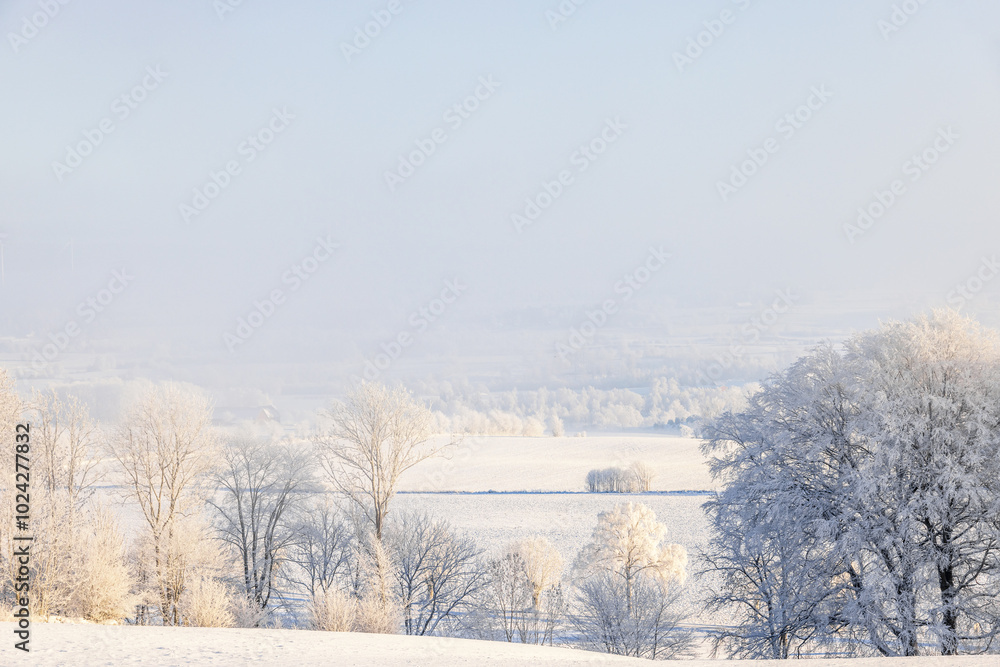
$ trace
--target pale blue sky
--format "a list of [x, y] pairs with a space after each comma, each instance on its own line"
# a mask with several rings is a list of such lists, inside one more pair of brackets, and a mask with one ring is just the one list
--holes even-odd
[[[129, 266], [137, 277], [100, 326], [191, 330], [192, 345], [223, 351], [220, 335], [312, 248], [316, 235], [332, 233], [342, 252], [268, 324], [276, 330], [307, 324], [357, 333], [357, 341], [394, 327], [456, 275], [471, 285], [456, 317], [487, 318], [491, 313], [533, 305], [580, 307], [599, 302], [654, 244], [670, 248], [673, 263], [641, 294], [646, 303], [732, 304], [782, 288], [940, 296], [976, 270], [982, 255], [999, 249], [1000, 55], [1000, 6], [987, 1], [928, 2], [886, 41], [876, 25], [893, 12], [890, 0], [814, 3], [737, 2], [615, 2], [589, 0], [553, 32], [544, 14], [559, 2], [408, 2], [364, 51], [347, 63], [339, 46], [388, 2], [245, 2], [220, 21], [210, 0], [70, 2], [14, 54], [9, 35], [40, 8], [36, 0], [0, 4], [0, 233], [6, 233], [6, 284], [0, 291], [0, 335], [42, 334], [73, 316], [75, 304], [100, 289], [116, 267]], [[841, 228], [897, 177], [907, 157], [931, 145], [939, 128], [949, 126], [960, 136], [947, 153], [853, 246]], [[247, 135], [265, 126], [274, 108], [287, 108], [296, 118], [201, 215], [185, 225], [177, 209], [237, 152]], [[628, 128], [530, 228], [517, 235], [509, 218], [570, 162], [572, 153], [618, 116]], [[780, 137], [774, 122], [806, 101], [811, 87], [821, 84], [834, 94], [727, 203], [721, 201], [715, 184], [768, 137]], [[480, 76], [492, 76], [501, 86], [392, 194], [382, 174], [439, 126], [446, 110], [473, 92]], [[52, 162], [107, 116], [117, 129], [60, 184], [53, 173]], [[672, 56], [725, 9], [736, 18], [686, 71], [679, 72]], [[168, 76], [126, 119], [114, 118], [111, 103], [142, 80], [147, 66], [160, 66]]]

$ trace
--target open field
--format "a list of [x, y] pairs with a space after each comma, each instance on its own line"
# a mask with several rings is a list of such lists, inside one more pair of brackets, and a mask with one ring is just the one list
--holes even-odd
[[715, 489], [699, 448], [702, 441], [698, 439], [639, 433], [637, 434], [552, 437], [468, 436], [446, 450], [443, 457], [425, 461], [412, 469], [401, 479], [401, 490], [410, 491], [583, 491], [586, 473], [594, 468], [626, 467], [634, 461], [642, 461], [654, 469], [653, 490], [678, 491]]

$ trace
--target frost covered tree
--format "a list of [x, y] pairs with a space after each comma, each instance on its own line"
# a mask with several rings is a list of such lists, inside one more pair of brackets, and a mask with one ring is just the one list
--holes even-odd
[[374, 383], [365, 383], [348, 395], [345, 402], [334, 404], [325, 415], [332, 421], [332, 429], [317, 440], [321, 462], [334, 488], [348, 498], [379, 541], [382, 534], [391, 501], [395, 494], [400, 476], [418, 463], [439, 453], [443, 447], [429, 443], [430, 412], [401, 387], [390, 388]]
[[712, 457], [713, 474], [728, 486], [707, 506], [715, 533], [708, 555], [711, 569], [721, 572], [726, 583], [712, 603], [739, 609], [743, 630], [723, 639], [732, 654], [784, 657], [807, 642], [848, 641], [858, 654], [917, 655], [925, 643], [944, 655], [989, 650], [998, 632], [1000, 575], [1000, 345], [995, 334], [954, 313], [945, 311], [854, 335], [841, 350], [824, 344], [767, 383], [742, 413], [723, 415], [711, 426], [706, 450]]
[[626, 592], [624, 580], [608, 573], [601, 573], [582, 582], [578, 589], [576, 614], [571, 615], [571, 619], [581, 638], [585, 648], [614, 654], [652, 659], [669, 659], [687, 657], [692, 646], [691, 634], [679, 628], [684, 616], [677, 606], [678, 592], [665, 589], [660, 583], [648, 577], [640, 577], [633, 582], [630, 589]]
[[657, 520], [654, 512], [645, 504], [628, 502], [619, 505], [598, 515], [598, 522], [588, 543], [584, 545], [577, 557], [573, 568], [577, 577], [587, 578], [596, 574], [604, 573], [622, 579], [627, 603], [630, 598], [632, 585], [640, 576], [647, 576], [666, 586], [685, 581], [688, 558], [686, 550], [681, 545], [665, 543], [667, 527]]
[[577, 610], [572, 619], [588, 646], [611, 653], [652, 658], [677, 656], [687, 650], [690, 638], [676, 628], [682, 617], [674, 604], [678, 587], [686, 578], [687, 552], [681, 545], [665, 543], [667, 528], [646, 505], [628, 502], [600, 514], [590, 541], [581, 549], [573, 568], [578, 584]]
[[473, 621], [486, 630], [486, 637], [535, 644], [551, 644], [564, 610], [562, 583], [563, 558], [545, 537], [531, 537], [511, 543], [500, 555], [489, 560], [486, 565], [487, 577], [477, 603], [478, 618]]
[[200, 497], [195, 492], [212, 467], [217, 449], [217, 440], [211, 426], [212, 407], [209, 400], [193, 389], [179, 384], [168, 383], [142, 387], [108, 441], [108, 452], [118, 464], [128, 496], [138, 504], [146, 531], [143, 535], [141, 557], [145, 562], [139, 573], [145, 573], [152, 588], [152, 599], [165, 625], [179, 625], [183, 621], [180, 605], [191, 572], [189, 554], [202, 546], [197, 538], [202, 533], [184, 525], [184, 519], [200, 510]]
[[561, 583], [564, 560], [554, 545], [545, 537], [536, 536], [519, 540], [510, 545], [509, 552], [519, 554], [524, 564], [525, 572], [531, 591], [531, 600], [533, 605], [538, 606], [543, 594]]
[[290, 546], [297, 537], [291, 520], [295, 504], [302, 498], [299, 492], [309, 488], [312, 472], [312, 457], [302, 450], [286, 443], [279, 444], [259, 437], [245, 435], [232, 438], [223, 447], [220, 462], [212, 476], [217, 492], [209, 504], [215, 509], [217, 534], [235, 553], [240, 573], [240, 589], [250, 605], [260, 613], [266, 610], [274, 592], [278, 574], [287, 556]]
[[650, 491], [655, 474], [652, 468], [643, 462], [639, 461], [635, 461], [630, 465], [629, 470], [634, 480], [635, 487], [637, 492], [646, 492]]
[[[84, 544], [84, 504], [91, 494], [93, 485], [99, 478], [98, 433], [85, 405], [72, 396], [62, 397], [54, 390], [44, 393], [35, 390], [28, 406], [32, 433], [32, 488], [34, 495], [32, 523], [36, 526], [36, 537], [33, 545], [34, 559], [34, 597], [38, 606], [36, 612], [42, 614], [76, 615], [73, 602], [75, 589], [82, 585], [85, 568], [83, 562], [88, 553]], [[96, 522], [94, 526], [104, 526], [105, 522]]]

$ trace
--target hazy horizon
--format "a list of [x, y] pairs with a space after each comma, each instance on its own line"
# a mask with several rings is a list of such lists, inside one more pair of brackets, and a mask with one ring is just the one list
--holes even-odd
[[[793, 310], [759, 332], [781, 352], [936, 306], [958, 306], [989, 324], [1000, 324], [992, 276], [1000, 137], [991, 130], [1000, 104], [1000, 8], [974, 2], [914, 4], [915, 14], [894, 14], [894, 2], [784, 7], [747, 0], [700, 3], [438, 3], [264, 4], [215, 2], [67, 4], [17, 1], [0, 6], [0, 77], [12, 102], [0, 108], [0, 190], [4, 261], [0, 315], [5, 360], [21, 367], [76, 323], [59, 360], [105, 353], [129, 373], [185, 375], [170, 368], [204, 365], [220, 385], [248, 381], [242, 367], [288, 363], [340, 369], [344, 381], [402, 335], [410, 342], [386, 377], [482, 373], [498, 358], [507, 384], [518, 382], [514, 367], [552, 363], [552, 373], [589, 373], [589, 362], [559, 359], [559, 350], [602, 304], [613, 302], [607, 319], [572, 357], [588, 361], [600, 345], [696, 348], [711, 358], [713, 346], [726, 346], [783, 291], [796, 295]], [[880, 198], [886, 214], [858, 227], [859, 207], [877, 212]]]

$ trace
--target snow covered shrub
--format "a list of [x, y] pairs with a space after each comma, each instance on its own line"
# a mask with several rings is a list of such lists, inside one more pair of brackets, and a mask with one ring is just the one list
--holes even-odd
[[535, 417], [529, 417], [523, 421], [521, 435], [527, 437], [539, 437], [544, 435], [545, 426], [541, 420]]
[[357, 632], [379, 634], [395, 634], [399, 632], [400, 622], [400, 615], [398, 606], [392, 602], [380, 600], [377, 596], [366, 596], [357, 602], [354, 629]]
[[184, 625], [198, 627], [232, 627], [236, 624], [233, 610], [233, 601], [234, 593], [228, 585], [217, 579], [199, 577], [190, 582], [181, 598], [180, 607], [180, 616]]
[[309, 606], [309, 623], [311, 628], [315, 630], [339, 632], [348, 632], [353, 630], [355, 626], [355, 620], [358, 614], [357, 601], [345, 592], [335, 589], [331, 589], [320, 593], [311, 599]]
[[121, 621], [131, 614], [134, 604], [132, 591], [134, 586], [124, 539], [114, 515], [107, 507], [96, 507], [92, 512], [81, 540], [82, 550], [79, 574], [70, 605], [73, 614], [98, 623]]
[[369, 536], [360, 542], [360, 598], [357, 602], [354, 628], [356, 632], [383, 634], [398, 634], [401, 621], [401, 601], [394, 585], [399, 573], [397, 566], [382, 540]]

